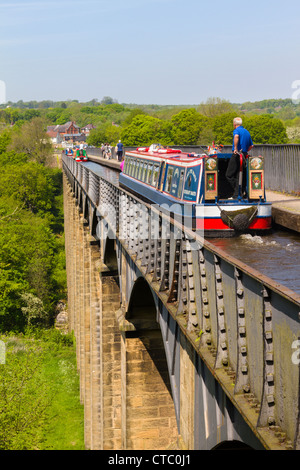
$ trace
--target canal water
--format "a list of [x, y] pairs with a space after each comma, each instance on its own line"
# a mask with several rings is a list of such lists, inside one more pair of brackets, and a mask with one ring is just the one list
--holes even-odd
[[233, 238], [209, 239], [210, 242], [222, 250], [277, 282], [299, 294], [300, 294], [300, 234], [280, 229], [274, 229], [270, 234], [261, 236], [246, 234]]
[[[222, 249], [222, 250], [277, 282], [299, 294], [300, 294], [300, 234], [282, 229], [275, 229], [268, 235], [257, 236], [246, 234], [232, 238], [208, 239], [209, 242]], [[118, 185], [119, 173], [113, 169], [91, 162], [87, 162], [83, 164], [100, 176]]]
[[119, 172], [113, 169], [90, 161], [83, 163], [84, 166], [88, 168], [96, 174], [104, 178], [109, 181], [110, 181], [114, 184], [118, 185], [119, 177]]

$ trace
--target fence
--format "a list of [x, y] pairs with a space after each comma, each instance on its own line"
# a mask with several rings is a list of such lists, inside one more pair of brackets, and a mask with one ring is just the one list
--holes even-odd
[[[270, 145], [266, 144], [264, 145], [255, 145], [254, 149], [250, 152], [254, 155], [263, 155], [265, 158], [265, 184], [267, 189], [280, 191], [290, 193], [300, 193], [300, 144]], [[192, 146], [172, 146], [175, 148], [180, 148], [182, 151], [189, 152], [203, 153], [206, 147]], [[98, 156], [102, 157], [102, 152], [100, 148], [90, 148], [88, 151], [89, 155]], [[223, 153], [230, 153], [232, 147], [228, 145], [223, 147]], [[114, 146], [112, 149], [112, 159], [117, 159]], [[135, 147], [126, 147], [126, 150], [130, 150]]]

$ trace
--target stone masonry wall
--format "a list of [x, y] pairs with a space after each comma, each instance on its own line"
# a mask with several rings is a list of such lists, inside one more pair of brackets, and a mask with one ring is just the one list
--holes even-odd
[[[85, 445], [87, 449], [98, 450], [166, 449], [175, 444], [178, 436], [173, 400], [171, 394], [164, 349], [160, 330], [142, 330], [132, 335], [120, 331], [116, 315], [121, 303], [118, 279], [104, 265], [99, 243], [90, 235], [88, 226], [82, 216], [68, 181], [64, 174], [64, 202], [69, 325], [70, 331], [74, 331], [76, 342], [77, 365], [80, 378], [80, 393], [81, 401], [84, 406], [85, 436]], [[121, 282], [129, 282], [126, 276]]]

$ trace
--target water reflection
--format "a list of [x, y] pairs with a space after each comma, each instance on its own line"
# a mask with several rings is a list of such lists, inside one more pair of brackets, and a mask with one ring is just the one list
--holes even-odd
[[249, 234], [242, 235], [236, 238], [222, 239], [214, 239], [209, 241], [222, 249], [227, 253], [259, 271], [265, 275], [300, 294], [300, 234], [282, 230], [278, 230], [268, 235], [258, 236], [253, 236]]
[[118, 185], [119, 179], [119, 172], [111, 168], [89, 161], [82, 164], [98, 175], [110, 181], [114, 184]]

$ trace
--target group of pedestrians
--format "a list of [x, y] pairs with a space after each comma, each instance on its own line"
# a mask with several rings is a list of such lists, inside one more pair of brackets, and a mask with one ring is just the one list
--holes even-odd
[[[101, 145], [103, 159], [104, 158], [108, 160], [112, 158], [112, 147], [107, 143]], [[120, 139], [115, 148], [115, 153], [116, 151], [118, 161], [121, 161], [123, 156], [124, 146]]]
[[104, 144], [103, 143], [101, 147], [103, 159], [104, 158], [108, 160], [111, 159], [111, 146], [107, 143]]

